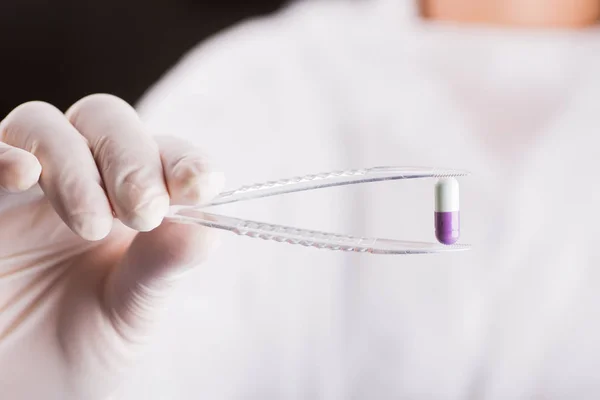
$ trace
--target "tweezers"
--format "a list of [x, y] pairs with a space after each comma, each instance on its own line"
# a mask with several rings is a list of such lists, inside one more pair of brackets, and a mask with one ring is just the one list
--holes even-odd
[[470, 245], [464, 244], [443, 245], [445, 244], [378, 238], [361, 237], [317, 231], [229, 217], [205, 212], [206, 208], [214, 206], [302, 191], [338, 186], [381, 181], [411, 179], [457, 177], [469, 175], [467, 171], [448, 169], [385, 166], [372, 168], [327, 172], [253, 184], [221, 193], [208, 203], [201, 206], [171, 206], [167, 219], [181, 223], [190, 223], [230, 231], [239, 235], [323, 249], [361, 253], [402, 255], [462, 251], [470, 249]]

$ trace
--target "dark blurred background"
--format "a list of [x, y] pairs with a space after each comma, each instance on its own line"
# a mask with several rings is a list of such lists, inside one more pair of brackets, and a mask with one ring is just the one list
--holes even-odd
[[0, 23], [1, 69], [4, 80], [0, 86], [0, 120], [16, 106], [28, 100], [45, 100], [64, 110], [82, 96], [96, 92], [105, 92], [117, 95], [132, 103], [140, 97], [148, 86], [154, 82], [188, 50], [204, 39], [246, 18], [273, 13], [286, 2], [278, 0], [53, 0], [0, 0]]

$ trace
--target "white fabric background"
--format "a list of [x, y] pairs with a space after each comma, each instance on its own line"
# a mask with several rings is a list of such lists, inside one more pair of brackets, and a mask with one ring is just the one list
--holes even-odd
[[[168, 318], [143, 363], [117, 397], [153, 399], [589, 399], [600, 396], [600, 356], [598, 311], [600, 279], [596, 246], [599, 218], [598, 149], [600, 33], [593, 29], [577, 33], [503, 31], [426, 23], [415, 18], [410, 2], [313, 2], [293, 6], [273, 17], [244, 23], [193, 50], [138, 105], [146, 124], [157, 133], [184, 135], [206, 150], [227, 175], [228, 187], [313, 172], [380, 165], [432, 165], [470, 169], [474, 175], [461, 181], [462, 239], [474, 245], [472, 252], [437, 256], [393, 257], [333, 253], [227, 235], [216, 255], [189, 276], [170, 305]], [[352, 233], [431, 241], [433, 237], [433, 182], [411, 182], [329, 190], [262, 200], [225, 208], [221, 211], [260, 220]]]

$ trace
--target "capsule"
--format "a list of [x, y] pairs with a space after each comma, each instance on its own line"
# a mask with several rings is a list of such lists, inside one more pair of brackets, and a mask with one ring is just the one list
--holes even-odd
[[460, 233], [459, 202], [459, 186], [458, 181], [454, 178], [440, 178], [435, 186], [435, 210], [434, 214], [435, 226], [435, 234], [438, 241], [443, 244], [450, 245], [455, 243], [459, 239]]

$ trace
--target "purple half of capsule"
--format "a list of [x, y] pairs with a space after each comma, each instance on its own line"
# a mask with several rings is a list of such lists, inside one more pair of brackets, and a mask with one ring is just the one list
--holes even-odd
[[435, 216], [435, 234], [438, 241], [443, 244], [450, 245], [456, 243], [460, 235], [460, 224], [459, 211], [451, 211], [449, 212], [434, 212]]

